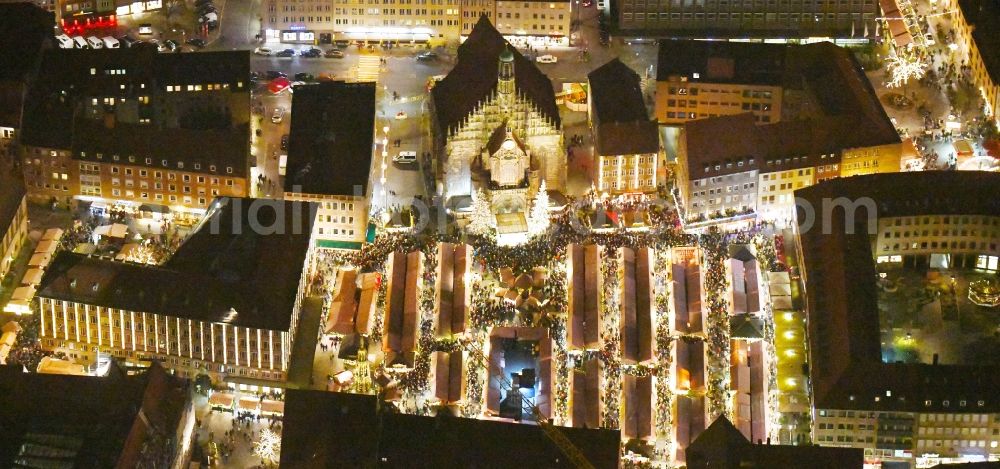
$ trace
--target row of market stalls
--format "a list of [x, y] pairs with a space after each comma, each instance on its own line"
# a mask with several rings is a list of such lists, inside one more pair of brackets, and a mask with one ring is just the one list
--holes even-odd
[[244, 412], [249, 412], [264, 418], [279, 419], [284, 413], [284, 401], [266, 399], [253, 395], [246, 395], [225, 391], [217, 391], [210, 394], [208, 401], [209, 406], [214, 410], [222, 412], [231, 412], [235, 413]]
[[730, 365], [731, 387], [735, 394], [735, 402], [733, 408], [733, 424], [749, 439], [766, 437], [766, 427], [767, 365], [764, 351], [761, 291], [767, 287], [763, 285], [759, 263], [748, 246], [734, 246], [727, 264], [730, 282], [730, 335], [731, 339], [730, 354]]
[[45, 231], [41, 240], [36, 247], [34, 252], [28, 263], [28, 268], [19, 285], [15, 290], [10, 300], [4, 308], [4, 312], [20, 315], [31, 313], [30, 304], [41, 282], [43, 274], [58, 249], [60, 241], [63, 235], [63, 230], [56, 228], [52, 228]]
[[[570, 349], [576, 351], [583, 361], [578, 372], [573, 373], [570, 381], [571, 403], [570, 412], [572, 427], [599, 428], [604, 412], [602, 398], [605, 363], [595, 354], [583, 355], [600, 349], [602, 324], [601, 305], [609, 301], [602, 296], [607, 294], [602, 264], [601, 251], [609, 248], [591, 244], [585, 245], [574, 244], [568, 247], [568, 263], [569, 317], [567, 332]], [[616, 253], [621, 260], [620, 306], [619, 318], [621, 365], [649, 365], [653, 364], [653, 314], [652, 265], [655, 254], [651, 248], [636, 249], [625, 247]], [[652, 405], [653, 379], [652, 375], [638, 376], [625, 373], [622, 377], [623, 404], [621, 425], [622, 437], [646, 439], [653, 436], [653, 409]]]
[[[448, 337], [466, 332], [470, 298], [469, 284], [472, 258], [472, 248], [464, 244], [442, 243], [438, 247], [438, 283], [435, 301], [438, 315], [436, 337]], [[459, 415], [458, 410], [466, 390], [465, 354], [460, 350], [452, 352], [440, 351], [432, 353], [432, 383], [434, 383], [434, 395], [438, 403], [451, 407], [455, 415]]]
[[16, 343], [17, 336], [21, 329], [20, 325], [15, 321], [8, 321], [0, 330], [3, 333], [0, 336], [0, 364], [6, 364], [8, 355]]

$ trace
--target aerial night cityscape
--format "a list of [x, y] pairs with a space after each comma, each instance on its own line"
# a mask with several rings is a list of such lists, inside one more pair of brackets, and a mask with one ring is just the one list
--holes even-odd
[[893, 469], [1000, 469], [1000, 0], [0, 0], [0, 469], [354, 468]]

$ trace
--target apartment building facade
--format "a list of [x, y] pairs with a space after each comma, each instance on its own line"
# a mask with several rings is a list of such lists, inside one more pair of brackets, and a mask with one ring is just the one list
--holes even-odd
[[949, 0], [946, 5], [956, 13], [952, 17], [952, 25], [956, 35], [956, 40], [968, 54], [972, 80], [984, 102], [986, 114], [992, 117], [995, 125], [1000, 129], [1000, 38], [1000, 5], [987, 0]]
[[0, 191], [0, 279], [4, 278], [10, 269], [20, 250], [27, 239], [28, 229], [27, 198], [22, 184], [18, 175], [4, 164], [0, 163]]
[[[849, 134], [852, 121], [836, 119], [821, 123], [810, 121], [790, 121], [759, 126], [754, 115], [747, 113], [690, 122], [681, 132], [676, 177], [681, 202], [686, 208], [686, 219], [698, 223], [752, 216], [762, 220], [785, 223], [794, 219], [795, 191], [832, 178], [864, 174], [898, 172], [900, 168], [901, 142], [857, 148], [845, 146], [860, 142], [842, 138]], [[897, 137], [893, 134], [885, 137], [886, 141]]]
[[622, 0], [612, 10], [621, 31], [626, 35], [671, 37], [795, 40], [833, 40], [843, 43], [857, 43], [866, 42], [875, 35], [878, 6], [876, 0], [843, 0], [837, 1], [805, 0], [708, 0], [691, 3], [675, 0]]
[[[35, 313], [39, 316], [41, 345], [46, 350], [65, 353], [72, 361], [91, 367], [111, 356], [132, 364], [146, 364], [154, 358], [179, 376], [192, 378], [203, 373], [216, 382], [252, 383], [266, 387], [277, 387], [286, 379], [293, 340], [296, 333], [306, 281], [307, 258], [312, 249], [311, 231], [316, 207], [298, 202], [222, 198], [214, 202], [208, 218], [165, 265], [155, 266], [123, 263], [65, 252], [58, 254], [47, 270], [36, 298]], [[273, 234], [257, 234], [252, 228], [261, 224], [285, 229]], [[223, 273], [212, 272], [210, 265], [232, 266]], [[305, 212], [299, 218], [290, 215], [296, 210]]]
[[[880, 174], [843, 178], [797, 191], [796, 195], [815, 208], [834, 198], [863, 202], [864, 210], [833, 210], [826, 219], [827, 229], [805, 229], [810, 222], [801, 219], [796, 229], [807, 310], [811, 389], [814, 399], [813, 431], [818, 444], [864, 448], [867, 464], [897, 463], [905, 467], [932, 467], [936, 464], [1000, 460], [1000, 402], [997, 398], [998, 376], [996, 364], [981, 360], [967, 361], [946, 354], [940, 362], [935, 355], [944, 349], [932, 344], [918, 348], [924, 356], [920, 362], [888, 360], [883, 354], [883, 331], [878, 283], [879, 263], [888, 261], [885, 256], [910, 256], [910, 266], [923, 270], [914, 259], [924, 256], [923, 269], [935, 255], [950, 254], [956, 265], [931, 265], [932, 269], [979, 269], [975, 264], [996, 254], [997, 233], [1000, 229], [996, 204], [990, 195], [1000, 179], [994, 172], [908, 172], [891, 175]], [[867, 219], [877, 221], [877, 233], [862, 228]], [[849, 231], [842, 228], [853, 224], [857, 229]]]
[[618, 59], [615, 59], [596, 69], [588, 75], [588, 113], [591, 131], [594, 136], [596, 161], [594, 167], [593, 180], [598, 191], [611, 194], [634, 193], [648, 193], [657, 190], [658, 184], [657, 178], [660, 159], [658, 125], [649, 118], [638, 75]]
[[[284, 195], [286, 199], [314, 202], [318, 203], [318, 213], [313, 234], [317, 247], [340, 249], [359, 249], [367, 239], [370, 207], [376, 182], [375, 149], [375, 83], [332, 82], [297, 87], [292, 103], [292, 122], [289, 137], [288, 165]], [[381, 189], [383, 196], [388, 189], [383, 185]]]
[[[794, 119], [820, 118], [838, 112], [855, 113], [869, 118], [876, 113], [870, 92], [857, 78], [865, 79], [863, 73], [847, 50], [829, 43], [798, 45], [705, 41], [660, 40], [658, 44], [658, 57], [655, 105], [656, 118], [661, 125], [679, 126], [688, 121], [751, 112], [760, 125]], [[851, 106], [844, 111], [834, 110], [830, 104], [843, 97], [834, 95], [843, 91]]]
[[496, 0], [461, 0], [461, 36], [464, 37], [468, 36], [479, 20], [480, 17], [485, 16], [492, 22], [496, 22]]
[[1000, 217], [990, 216], [926, 215], [922, 216], [886, 217], [878, 219], [878, 234], [875, 245], [875, 252], [878, 263], [898, 263], [917, 266], [943, 268], [973, 268], [988, 272], [997, 272], [1000, 255]]
[[568, 0], [531, 0], [527, 1], [503, 0], [495, 0], [496, 16], [493, 20], [496, 28], [509, 41], [516, 45], [522, 45], [529, 44], [536, 47], [543, 46], [565, 46], [569, 45], [572, 15], [572, 2]]
[[329, 44], [345, 41], [389, 41], [399, 44], [421, 44], [442, 45], [450, 41], [457, 41], [461, 27], [461, 0], [343, 0], [323, 1], [267, 0], [261, 4], [262, 36], [267, 43]]
[[[154, 47], [77, 52], [51, 49], [44, 54], [39, 82], [30, 90], [25, 112], [21, 156], [29, 197], [41, 201], [55, 201], [69, 205], [76, 200], [134, 205], [163, 205], [178, 213], [201, 214], [215, 196], [243, 197], [249, 193], [249, 55], [245, 52], [226, 52], [199, 54], [158, 54]], [[82, 90], [69, 100], [59, 99], [67, 89]]]
[[800, 45], [661, 40], [657, 81], [656, 114], [660, 125], [679, 126], [677, 184], [688, 221], [713, 223], [756, 217], [767, 221], [790, 222], [793, 216], [794, 191], [830, 178], [899, 171], [903, 144], [859, 66], [848, 51], [829, 43]]

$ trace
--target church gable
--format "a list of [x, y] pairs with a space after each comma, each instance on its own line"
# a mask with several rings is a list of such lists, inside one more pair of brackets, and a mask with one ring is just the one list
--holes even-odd
[[485, 150], [488, 163], [487, 165], [492, 183], [500, 187], [509, 187], [521, 185], [527, 178], [527, 172], [530, 167], [530, 157], [524, 145], [505, 123], [495, 130], [488, 143]]
[[561, 122], [551, 81], [531, 62], [526, 59], [508, 43], [486, 18], [481, 18], [465, 42], [459, 47], [457, 66], [431, 90], [437, 127], [443, 132], [450, 133], [458, 131], [465, 121], [485, 103], [494, 99], [498, 90], [500, 67], [499, 57], [503, 54], [509, 54], [513, 64], [515, 95], [524, 98], [531, 103], [539, 115], [558, 130]]

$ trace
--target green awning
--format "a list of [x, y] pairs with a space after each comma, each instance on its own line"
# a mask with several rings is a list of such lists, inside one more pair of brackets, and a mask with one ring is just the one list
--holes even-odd
[[363, 244], [359, 242], [352, 242], [332, 240], [316, 240], [316, 246], [320, 248], [332, 249], [353, 250], [360, 250]]

